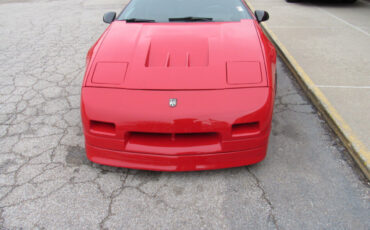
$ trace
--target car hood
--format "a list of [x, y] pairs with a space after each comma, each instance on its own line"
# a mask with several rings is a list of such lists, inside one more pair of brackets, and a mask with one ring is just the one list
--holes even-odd
[[108, 87], [132, 89], [163, 90], [220, 89], [240, 87], [262, 87], [267, 86], [267, 81], [263, 53], [254, 20], [243, 20], [239, 22], [176, 23], [127, 23], [123, 21], [116, 21], [111, 24], [102, 38], [96, 53], [92, 59], [84, 86], [101, 87]]

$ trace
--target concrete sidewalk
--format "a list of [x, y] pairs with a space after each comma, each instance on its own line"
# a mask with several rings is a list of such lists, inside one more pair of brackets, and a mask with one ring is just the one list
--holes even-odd
[[370, 107], [370, 2], [360, 0], [356, 3], [351, 5], [346, 4], [324, 3], [317, 1], [305, 1], [301, 3], [288, 3], [282, 0], [248, 0], [255, 9], [267, 10], [270, 14], [270, 19], [266, 24], [277, 36], [324, 94], [339, 113], [350, 126], [356, 135], [369, 150], [370, 148], [370, 117], [369, 113]]

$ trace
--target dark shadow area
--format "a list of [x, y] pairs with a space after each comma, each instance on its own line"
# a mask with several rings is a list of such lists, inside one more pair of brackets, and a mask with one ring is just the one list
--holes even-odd
[[314, 5], [320, 7], [333, 7], [338, 8], [345, 7], [356, 8], [369, 6], [370, 1], [366, 0], [367, 1], [361, 0], [354, 1], [350, 0], [323, 0], [325, 1], [319, 0], [297, 0], [295, 1], [289, 2], [289, 4], [293, 4], [310, 5]]

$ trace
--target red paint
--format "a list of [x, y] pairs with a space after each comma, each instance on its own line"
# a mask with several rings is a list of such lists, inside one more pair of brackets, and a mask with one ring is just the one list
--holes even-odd
[[257, 84], [261, 82], [262, 82], [262, 76], [261, 71], [260, 62], [248, 61], [234, 61], [232, 62], [228, 62], [227, 65], [227, 83], [231, 85], [234, 84]]
[[[81, 111], [85, 137], [87, 155], [90, 160], [100, 164], [122, 167], [152, 170], [175, 171], [202, 170], [241, 166], [256, 163], [264, 159], [268, 144], [274, 102], [276, 57], [275, 49], [263, 34], [256, 20], [243, 20], [239, 22], [173, 23], [127, 23], [123, 21], [114, 21], [89, 52], [87, 68], [81, 94]], [[177, 106], [169, 107], [169, 98], [177, 98]]]
[[[92, 82], [95, 84], [112, 84], [119, 85], [123, 82], [127, 68], [127, 63], [117, 62], [109, 62], [107, 63], [103, 62], [99, 62], [95, 67], [95, 69], [93, 73]], [[109, 76], [109, 78], [106, 77]]]

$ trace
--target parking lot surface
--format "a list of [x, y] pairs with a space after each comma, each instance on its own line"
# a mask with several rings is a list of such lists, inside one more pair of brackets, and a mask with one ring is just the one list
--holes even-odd
[[231, 169], [199, 172], [170, 173], [143, 171], [109, 167], [90, 163], [85, 156], [84, 143], [79, 111], [80, 89], [84, 72], [86, 52], [108, 25], [102, 23], [102, 13], [111, 10], [119, 11], [126, 1], [110, 0], [78, 1], [74, 0], [34, 1], [1, 1], [0, 9], [0, 229], [225, 229], [370, 229], [370, 207], [369, 186], [344, 149], [296, 85], [287, 69], [279, 59], [278, 66], [278, 90], [268, 155], [264, 161], [256, 165]]
[[361, 142], [370, 152], [370, 117], [367, 113], [370, 109], [370, 0], [359, 0], [353, 4], [342, 4], [337, 1], [306, 0], [296, 3], [288, 3], [284, 0], [247, 0], [257, 9], [263, 9], [270, 13], [271, 19], [266, 23], [310, 77], [316, 85], [348, 124]]

